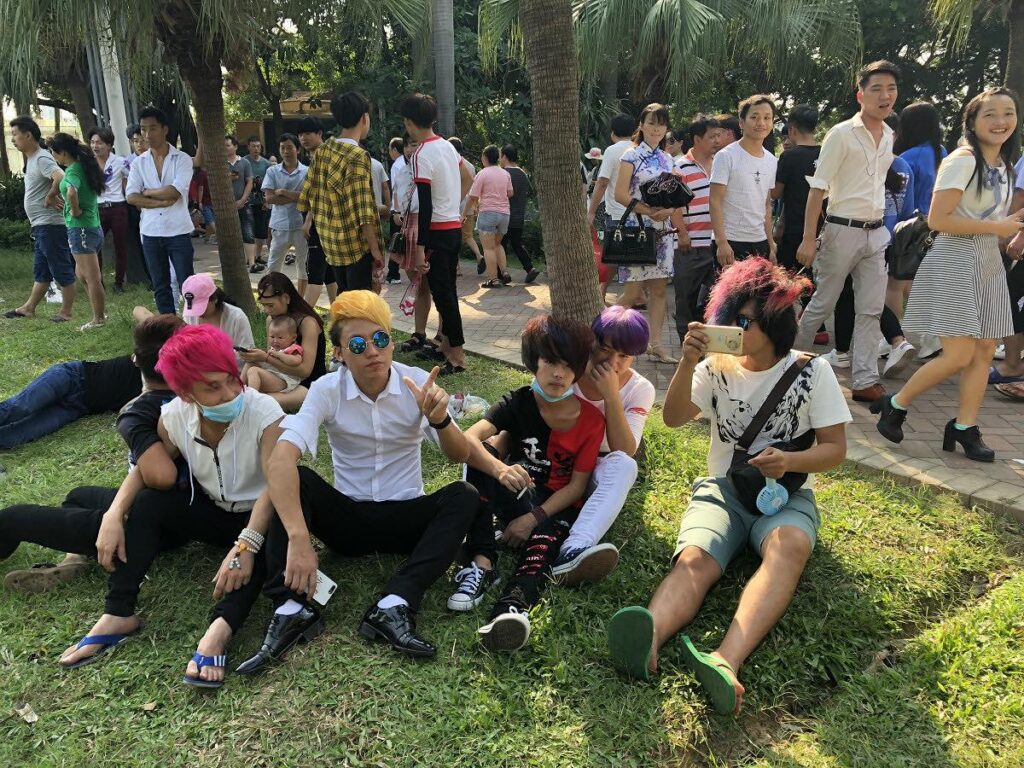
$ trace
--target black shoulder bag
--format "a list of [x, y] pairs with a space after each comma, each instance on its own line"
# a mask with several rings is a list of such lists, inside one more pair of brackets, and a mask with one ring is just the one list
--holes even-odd
[[893, 237], [886, 251], [886, 260], [889, 265], [890, 275], [896, 280], [913, 280], [927, 252], [933, 243], [935, 234], [928, 225], [926, 216], [918, 211], [915, 217], [895, 224]]
[[[747, 463], [758, 454], [751, 455], [748, 451], [761, 432], [768, 420], [811, 358], [804, 354], [790, 365], [770, 392], [736, 445], [727, 477], [731, 482], [737, 496], [747, 510], [755, 514], [762, 514], [756, 504], [758, 493], [766, 486], [766, 479], [760, 470]], [[790, 452], [806, 450], [814, 444], [815, 430], [811, 429], [790, 441], [775, 443], [769, 446], [778, 450]], [[776, 481], [792, 495], [806, 482], [807, 473], [788, 472]]]
[[[401, 227], [393, 233], [389, 241], [388, 248], [388, 253], [400, 256], [404, 256], [406, 249], [406, 237]], [[418, 193], [414, 185], [402, 218], [403, 228], [408, 216], [411, 208], [412, 196]]]
[[[652, 226], [645, 226], [640, 214], [633, 211], [639, 201], [632, 200], [617, 224], [605, 230], [603, 242], [602, 264], [637, 266], [655, 265], [657, 261], [656, 246], [658, 231]], [[639, 226], [635, 228], [625, 227], [626, 222], [631, 213], [636, 216]]]

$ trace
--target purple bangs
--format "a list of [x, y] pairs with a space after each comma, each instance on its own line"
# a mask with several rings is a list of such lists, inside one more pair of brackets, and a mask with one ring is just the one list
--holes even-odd
[[626, 355], [638, 356], [647, 351], [650, 338], [650, 328], [647, 320], [640, 311], [622, 306], [614, 305], [603, 310], [593, 321], [591, 328], [599, 345], [606, 346]]

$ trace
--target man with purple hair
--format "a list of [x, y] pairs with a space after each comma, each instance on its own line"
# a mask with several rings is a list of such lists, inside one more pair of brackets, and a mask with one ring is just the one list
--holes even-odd
[[789, 604], [815, 543], [820, 520], [813, 490], [813, 474], [841, 464], [846, 452], [845, 426], [852, 418], [831, 366], [820, 358], [809, 358], [791, 349], [798, 329], [794, 305], [809, 283], [762, 258], [749, 258], [725, 271], [713, 289], [707, 315], [716, 325], [733, 325], [743, 329], [740, 355], [707, 354], [709, 337], [702, 323], [690, 323], [679, 365], [665, 398], [664, 417], [667, 426], [678, 427], [702, 415], [710, 421], [711, 441], [707, 477], [697, 479], [681, 523], [671, 570], [655, 592], [648, 607], [632, 606], [618, 611], [608, 624], [608, 642], [613, 663], [624, 673], [644, 680], [657, 670], [659, 648], [695, 618], [708, 591], [720, 579], [734, 557], [749, 546], [763, 561], [743, 591], [734, 619], [721, 644], [710, 654], [696, 649], [687, 636], [682, 638], [684, 660], [721, 715], [739, 712], [744, 690], [737, 677], [742, 664], [781, 618]]
[[655, 400], [656, 392], [652, 383], [631, 367], [636, 357], [646, 351], [650, 335], [649, 325], [641, 311], [613, 305], [602, 311], [592, 324], [595, 342], [585, 373], [574, 385], [575, 394], [598, 409], [605, 416], [606, 429], [596, 466], [588, 484], [586, 499], [552, 567], [552, 573], [562, 584], [571, 585], [600, 581], [616, 566], [619, 556], [617, 548], [610, 542], [600, 543], [618, 516], [637, 477], [637, 462], [634, 458], [640, 450], [646, 420]]

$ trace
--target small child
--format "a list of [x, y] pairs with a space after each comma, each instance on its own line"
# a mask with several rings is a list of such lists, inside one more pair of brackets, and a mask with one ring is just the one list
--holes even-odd
[[[260, 363], [247, 363], [242, 370], [242, 376], [248, 386], [259, 392], [268, 393], [285, 393], [293, 390], [301, 383], [301, 378], [281, 371], [270, 360]], [[295, 319], [287, 314], [270, 319], [268, 331], [268, 352], [274, 352], [280, 355], [295, 355], [301, 358], [303, 351], [302, 345], [296, 343], [298, 326]]]

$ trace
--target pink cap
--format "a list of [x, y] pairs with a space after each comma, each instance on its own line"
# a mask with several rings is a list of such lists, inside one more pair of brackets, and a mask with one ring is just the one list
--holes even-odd
[[603, 159], [603, 153], [601, 149], [597, 147], [593, 147], [583, 156], [586, 158], [592, 160], [599, 160]]
[[183, 282], [181, 291], [184, 302], [183, 318], [199, 318], [205, 313], [210, 299], [216, 291], [216, 286], [212, 277], [209, 273], [193, 274]]

